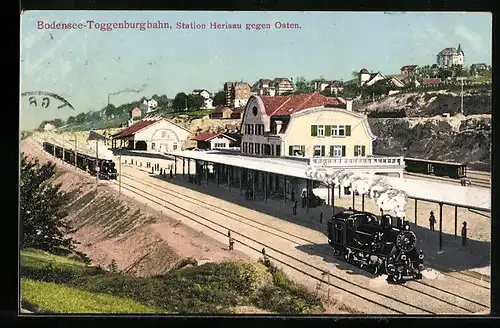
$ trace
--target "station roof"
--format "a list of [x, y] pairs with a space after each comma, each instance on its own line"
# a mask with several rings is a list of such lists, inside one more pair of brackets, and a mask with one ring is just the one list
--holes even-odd
[[[491, 211], [491, 189], [476, 187], [466, 187], [455, 185], [429, 181], [410, 179], [402, 179], [394, 177], [385, 177], [390, 184], [395, 188], [405, 191], [409, 198], [444, 204], [445, 205], [456, 206], [473, 209], [481, 211]], [[223, 153], [216, 151], [178, 151], [176, 152], [170, 152], [169, 155], [178, 156], [239, 167], [304, 179], [311, 179], [305, 175], [309, 162], [283, 158], [255, 157], [238, 154]]]

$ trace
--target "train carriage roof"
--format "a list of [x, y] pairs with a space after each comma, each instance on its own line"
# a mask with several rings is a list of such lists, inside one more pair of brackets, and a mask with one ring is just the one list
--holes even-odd
[[425, 164], [427, 163], [434, 164], [442, 164], [452, 166], [465, 166], [467, 165], [463, 163], [451, 162], [439, 161], [435, 160], [431, 160], [412, 158], [406, 157], [404, 158], [405, 162], [417, 162]]

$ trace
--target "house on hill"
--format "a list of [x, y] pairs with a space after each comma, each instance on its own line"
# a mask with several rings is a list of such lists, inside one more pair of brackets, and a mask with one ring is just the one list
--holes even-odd
[[192, 94], [199, 95], [203, 98], [203, 104], [201, 108], [202, 109], [212, 109], [213, 107], [213, 99], [211, 99], [211, 94], [205, 89], [196, 89], [192, 91]]
[[245, 107], [238, 107], [233, 109], [230, 118], [233, 119], [241, 119], [243, 114], [244, 110]]
[[134, 108], [134, 109], [129, 112], [129, 115], [131, 119], [141, 118], [142, 114], [141, 110], [137, 107]]
[[210, 115], [209, 114], [210, 119], [230, 119], [233, 112], [233, 110], [229, 107], [225, 106], [221, 106], [214, 109]]
[[465, 56], [460, 44], [459, 44], [457, 49], [452, 47], [446, 48], [440, 51], [436, 57], [438, 67], [443, 67], [450, 68], [455, 65], [459, 65], [464, 66], [464, 56]]
[[226, 82], [224, 85], [224, 89], [226, 101], [226, 106], [235, 107], [240, 107], [245, 105], [251, 95], [251, 88], [249, 84], [244, 82]]
[[43, 129], [45, 131], [52, 131], [55, 127], [53, 121], [45, 121], [45, 123]]

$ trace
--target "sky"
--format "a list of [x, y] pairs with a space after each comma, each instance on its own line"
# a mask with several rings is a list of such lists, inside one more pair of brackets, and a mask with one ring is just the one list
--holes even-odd
[[[58, 95], [72, 105], [58, 108], [63, 102], [50, 97], [50, 106], [42, 107], [43, 96], [21, 96], [21, 130], [37, 128], [43, 120], [66, 119], [79, 113], [102, 109], [107, 103], [109, 93], [111, 104], [118, 105], [163, 93], [172, 99], [178, 92], [190, 93], [193, 89], [206, 89], [212, 92], [221, 90], [225, 81], [244, 81], [252, 84], [260, 78], [296, 77], [350, 80], [353, 72], [364, 68], [386, 74], [398, 74], [401, 66], [413, 64], [422, 65], [435, 63], [437, 53], [444, 48], [461, 46], [465, 54], [465, 65], [476, 63], [491, 64], [492, 50], [492, 16], [488, 13], [431, 13], [307, 12], [263, 12], [129, 11], [26, 11], [21, 16], [21, 92], [43, 91]], [[96, 24], [119, 23], [129, 22], [167, 22], [171, 28], [115, 28], [110, 31], [102, 30]], [[206, 29], [176, 29], [177, 22], [186, 23], [206, 24]], [[242, 24], [242, 29], [210, 29], [210, 22], [222, 24]], [[80, 29], [55, 29], [55, 23], [81, 23]], [[271, 24], [271, 29], [246, 29], [246, 24]], [[287, 23], [296, 24], [294, 28], [283, 28]], [[119, 92], [127, 89], [141, 92]]]

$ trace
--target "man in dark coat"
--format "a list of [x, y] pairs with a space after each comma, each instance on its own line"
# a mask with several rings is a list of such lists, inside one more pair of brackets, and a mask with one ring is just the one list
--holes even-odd
[[435, 231], [434, 226], [436, 222], [436, 219], [435, 219], [433, 211], [432, 212], [431, 210], [429, 219], [430, 229], [431, 231]]
[[461, 232], [462, 238], [462, 246], [464, 247], [466, 246], [467, 238], [467, 223], [465, 222], [463, 222], [462, 233]]
[[296, 215], [297, 213], [297, 209], [298, 201], [295, 201], [293, 207], [293, 215]]

